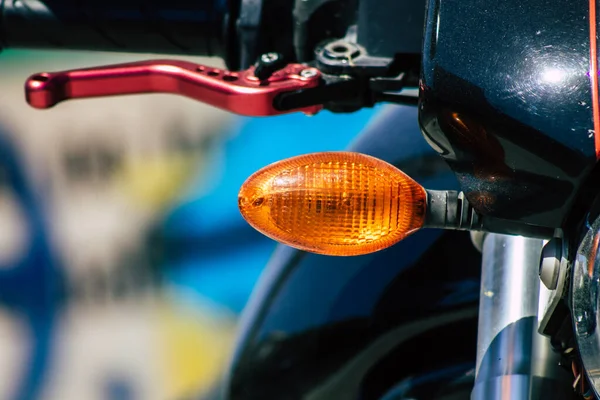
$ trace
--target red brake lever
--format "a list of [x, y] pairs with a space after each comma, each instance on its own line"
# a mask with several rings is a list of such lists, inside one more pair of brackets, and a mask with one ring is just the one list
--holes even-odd
[[315, 114], [323, 108], [320, 104], [292, 110], [278, 110], [274, 105], [275, 97], [282, 93], [315, 87], [319, 85], [321, 73], [316, 69], [299, 64], [290, 64], [275, 73], [263, 82], [254, 76], [254, 67], [244, 71], [232, 72], [183, 61], [167, 60], [148, 61], [61, 72], [35, 74], [26, 81], [25, 87], [27, 101], [33, 107], [42, 109], [51, 107], [62, 101], [70, 99], [157, 92], [179, 94], [237, 114], [252, 116], [266, 116], [300, 111], [309, 114]]

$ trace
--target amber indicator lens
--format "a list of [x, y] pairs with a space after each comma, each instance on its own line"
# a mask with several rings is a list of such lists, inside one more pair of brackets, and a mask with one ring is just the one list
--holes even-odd
[[370, 156], [349, 152], [326, 152], [298, 156], [269, 165], [252, 175], [242, 186], [238, 200], [241, 213], [250, 225], [270, 238], [293, 247], [315, 253], [340, 256], [362, 255], [384, 249], [396, 243], [423, 226], [426, 204], [426, 193], [423, 187], [392, 165]]

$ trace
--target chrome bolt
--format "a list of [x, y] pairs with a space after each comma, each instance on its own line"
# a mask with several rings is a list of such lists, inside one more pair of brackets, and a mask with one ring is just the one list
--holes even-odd
[[300, 72], [300, 76], [304, 78], [313, 78], [317, 76], [317, 70], [310, 68], [309, 69], [305, 69]]
[[541, 257], [539, 271], [539, 275], [542, 282], [549, 290], [555, 290], [557, 287], [560, 268], [560, 263], [562, 256], [562, 248], [560, 239], [554, 239], [551, 240], [543, 247]]
[[266, 53], [261, 56], [261, 61], [265, 63], [272, 63], [278, 60], [279, 59], [279, 55], [276, 53], [270, 52], [272, 53]]
[[324, 55], [328, 58], [336, 60], [347, 60], [352, 59], [358, 57], [361, 53], [359, 48], [354, 44], [347, 42], [343, 40], [339, 40], [331, 42], [324, 47]]

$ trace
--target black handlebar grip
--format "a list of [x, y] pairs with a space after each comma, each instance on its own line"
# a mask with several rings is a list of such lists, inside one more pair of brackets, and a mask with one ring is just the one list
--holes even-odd
[[230, 22], [236, 20], [230, 15], [234, 7], [226, 0], [0, 0], [0, 46], [7, 48], [42, 48], [161, 53], [168, 54], [187, 54], [225, 57], [229, 33], [231, 29]]

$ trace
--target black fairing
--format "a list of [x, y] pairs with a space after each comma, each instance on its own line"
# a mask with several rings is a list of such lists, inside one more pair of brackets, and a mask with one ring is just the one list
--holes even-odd
[[[480, 255], [471, 244], [468, 233], [433, 230], [423, 230], [387, 250], [359, 257], [329, 257], [306, 253], [280, 245], [265, 271], [243, 316], [240, 336], [226, 386], [228, 400], [308, 399], [312, 400], [412, 398], [425, 390], [428, 395], [415, 398], [431, 398], [438, 391], [446, 393], [472, 387], [472, 377], [468, 372], [474, 367], [480, 273]], [[370, 126], [351, 148], [390, 161], [427, 186], [433, 188], [457, 188], [456, 180], [444, 161], [424, 142], [416, 122], [417, 109], [405, 107], [389, 107], [377, 123]], [[456, 384], [466, 379], [471, 385]]]
[[541, 226], [558, 227], [563, 224], [584, 180], [596, 162], [590, 77], [590, 58], [588, 2], [574, 2], [567, 0], [512, 0], [490, 3], [473, 0], [450, 1], [430, 0], [428, 4], [424, 42], [420, 113], [420, 125], [428, 141], [446, 160], [455, 173], [469, 200], [480, 213], [502, 219], [508, 219]]
[[342, 258], [334, 259], [282, 248], [269, 268], [284, 271], [269, 287], [267, 297], [253, 314], [253, 321], [231, 371], [228, 399], [318, 399], [325, 400], [348, 399], [380, 399], [395, 386], [409, 377], [459, 365], [467, 365], [460, 373], [464, 373], [474, 366], [477, 325], [477, 301], [479, 293], [479, 255], [473, 248], [467, 234], [454, 232], [422, 232], [400, 245], [371, 257], [356, 257], [350, 262]]

